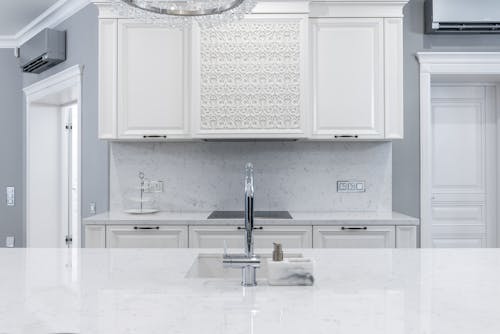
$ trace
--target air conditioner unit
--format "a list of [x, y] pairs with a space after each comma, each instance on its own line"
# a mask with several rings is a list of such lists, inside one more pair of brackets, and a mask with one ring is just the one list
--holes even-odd
[[500, 0], [426, 0], [425, 5], [425, 9], [426, 33], [500, 33]]
[[38, 74], [66, 60], [66, 31], [58, 31], [51, 29], [44, 29], [21, 46], [19, 50], [19, 61], [23, 72], [34, 73]]

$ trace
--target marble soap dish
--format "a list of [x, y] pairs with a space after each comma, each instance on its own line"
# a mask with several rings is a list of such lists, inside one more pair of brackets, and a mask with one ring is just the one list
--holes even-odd
[[268, 259], [267, 263], [268, 267], [268, 281], [269, 285], [294, 286], [294, 285], [305, 286], [313, 285], [314, 281], [313, 271], [314, 267], [313, 259], [301, 258], [286, 258], [281, 261], [273, 261], [272, 259]]

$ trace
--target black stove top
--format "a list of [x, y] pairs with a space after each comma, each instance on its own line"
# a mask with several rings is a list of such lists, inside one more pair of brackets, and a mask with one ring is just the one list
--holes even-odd
[[[292, 217], [288, 211], [254, 211], [254, 219], [292, 219]], [[208, 219], [244, 219], [244, 211], [224, 211], [216, 210], [211, 213], [208, 217]]]

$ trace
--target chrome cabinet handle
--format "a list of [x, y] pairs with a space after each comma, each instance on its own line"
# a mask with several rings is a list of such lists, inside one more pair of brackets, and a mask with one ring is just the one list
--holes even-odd
[[159, 226], [153, 227], [144, 227], [134, 226], [134, 230], [159, 230], [160, 228]]
[[[252, 229], [257, 230], [263, 230], [263, 226], [258, 226], [260, 227], [255, 227]], [[243, 230], [246, 228], [238, 226], [237, 229], [239, 230]]]
[[341, 227], [341, 230], [367, 230], [367, 227]]

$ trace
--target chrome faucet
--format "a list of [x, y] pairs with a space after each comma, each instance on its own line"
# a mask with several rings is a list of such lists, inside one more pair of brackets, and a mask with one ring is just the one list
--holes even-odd
[[254, 195], [253, 172], [253, 166], [251, 163], [247, 163], [245, 170], [245, 213], [244, 217], [245, 229], [245, 245], [244, 254], [228, 254], [225, 252], [223, 256], [223, 263], [225, 267], [236, 268], [241, 268], [242, 272], [242, 280], [241, 284], [244, 286], [253, 286], [257, 285], [256, 276], [256, 269], [260, 267], [260, 258], [254, 254], [254, 243], [253, 239], [254, 221]]

